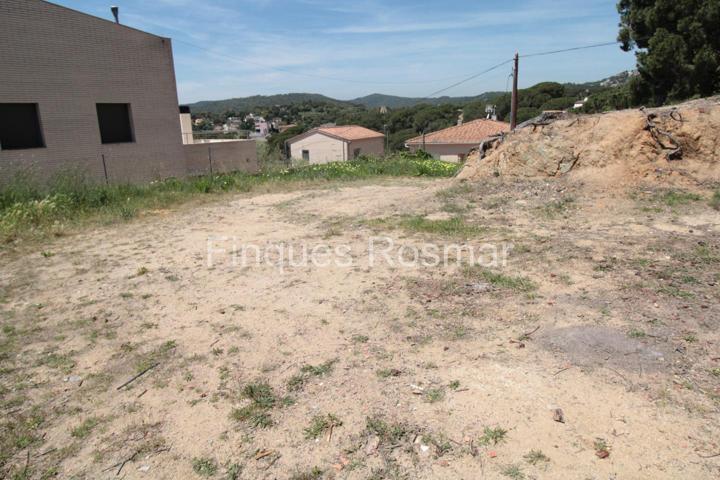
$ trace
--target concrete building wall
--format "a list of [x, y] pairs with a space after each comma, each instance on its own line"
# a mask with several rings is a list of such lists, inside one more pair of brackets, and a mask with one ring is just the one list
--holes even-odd
[[[164, 177], [185, 175], [185, 170], [171, 42], [172, 41], [39, 0], [1, 0], [0, 5], [0, 103], [37, 103], [45, 147], [23, 150], [0, 150], [0, 180], [7, 179], [17, 169], [33, 168], [39, 175], [46, 176], [71, 168], [79, 168], [98, 180], [104, 179], [103, 156], [110, 182], [146, 181]], [[130, 107], [134, 138], [133, 143], [101, 144], [96, 103], [128, 103]]]
[[[430, 154], [435, 158], [444, 161], [457, 163], [463, 161], [472, 149], [479, 148], [479, 144], [426, 144], [425, 151]], [[411, 144], [407, 146], [411, 152], [415, 152], [421, 149], [422, 145]]]
[[302, 161], [303, 157], [302, 152], [306, 149], [309, 153], [309, 164], [320, 164], [348, 160], [346, 142], [318, 133], [316, 133], [305, 138], [299, 140], [290, 144], [290, 156], [293, 161]]
[[259, 169], [256, 142], [252, 140], [237, 140], [233, 141], [206, 143], [188, 144], [183, 146], [185, 157], [185, 168], [188, 175], [202, 175], [211, 173], [222, 173], [236, 171], [241, 171], [249, 173], [257, 173]]
[[192, 121], [191, 114], [187, 113], [181, 113], [180, 115], [181, 135], [183, 144], [190, 144], [194, 143], [194, 139], [192, 127]]
[[385, 137], [378, 137], [376, 138], [372, 138], [352, 141], [348, 144], [347, 157], [345, 158], [351, 159], [355, 158], [355, 150], [360, 148], [360, 155], [384, 156]]

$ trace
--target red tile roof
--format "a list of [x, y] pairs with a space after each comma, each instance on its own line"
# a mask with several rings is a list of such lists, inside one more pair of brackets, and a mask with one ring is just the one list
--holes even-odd
[[330, 137], [346, 141], [351, 141], [374, 138], [383, 138], [384, 134], [356, 125], [348, 125], [344, 126], [320, 127], [312, 129], [304, 133], [291, 138], [286, 142], [289, 144], [293, 143], [316, 133], [320, 133]]
[[361, 126], [353, 125], [347, 126], [321, 127], [317, 129], [318, 132], [323, 133], [346, 140], [355, 140], [384, 137], [384, 134]]
[[[488, 137], [510, 130], [510, 124], [503, 122], [484, 119], [478, 119], [461, 125], [426, 134], [424, 140], [426, 144], [478, 144]], [[423, 144], [423, 137], [419, 136], [404, 142], [407, 144]]]

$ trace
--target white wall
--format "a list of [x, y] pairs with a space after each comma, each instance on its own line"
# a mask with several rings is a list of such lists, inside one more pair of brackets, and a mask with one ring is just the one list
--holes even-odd
[[290, 155], [293, 160], [302, 160], [302, 150], [308, 150], [310, 154], [309, 164], [319, 164], [347, 160], [346, 142], [318, 133], [314, 134], [290, 144]]

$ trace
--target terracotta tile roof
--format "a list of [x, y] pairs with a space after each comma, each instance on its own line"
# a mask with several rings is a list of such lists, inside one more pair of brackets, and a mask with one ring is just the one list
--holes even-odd
[[350, 125], [346, 126], [322, 127], [317, 129], [317, 131], [323, 133], [349, 141], [362, 139], [384, 137], [384, 134], [358, 125]]
[[[479, 119], [462, 124], [464, 125], [451, 127], [443, 130], [426, 134], [425, 139], [425, 144], [470, 144], [479, 143], [483, 140], [491, 136], [510, 130], [510, 124], [503, 122], [484, 119]], [[422, 135], [405, 141], [406, 144], [422, 144], [423, 140]]]

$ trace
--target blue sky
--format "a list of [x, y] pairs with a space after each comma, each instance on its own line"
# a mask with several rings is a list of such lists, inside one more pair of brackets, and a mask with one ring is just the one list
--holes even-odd
[[[180, 102], [293, 92], [321, 93], [339, 99], [349, 99], [376, 92], [404, 96], [424, 96], [512, 57], [515, 51], [524, 54], [613, 41], [617, 34], [616, 0], [172, 0], [53, 0], [60, 4], [105, 18], [111, 18], [109, 6], [113, 2], [120, 7], [121, 23], [173, 39]], [[612, 46], [544, 57], [522, 59], [519, 76], [521, 87], [547, 80], [579, 82], [597, 80], [634, 67], [634, 55]], [[443, 93], [452, 96], [473, 95], [492, 90], [505, 90], [510, 65]]]

